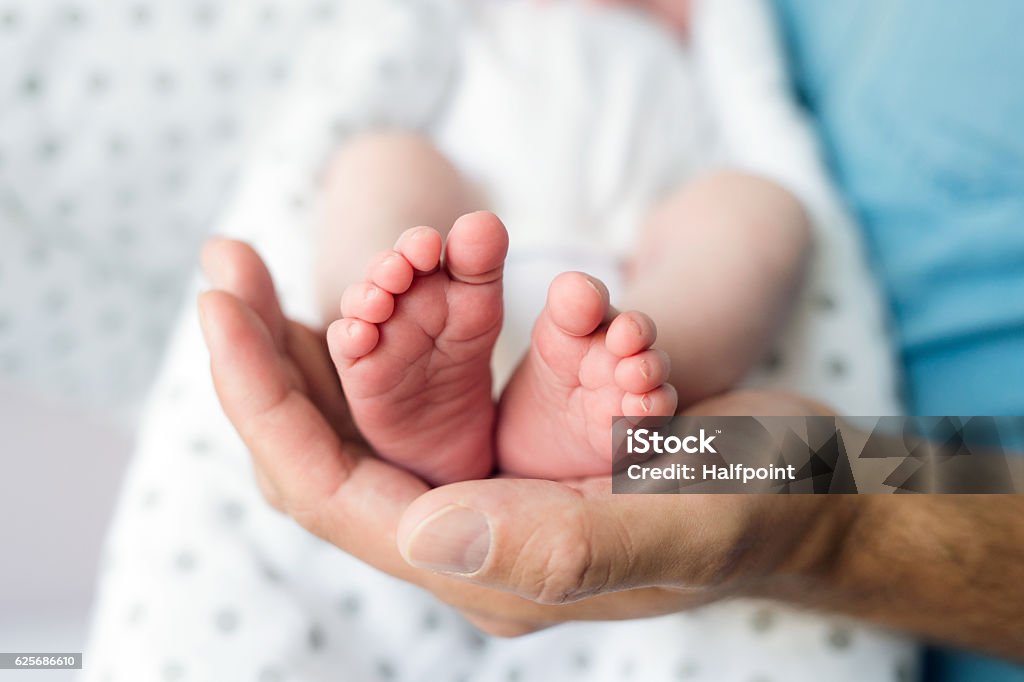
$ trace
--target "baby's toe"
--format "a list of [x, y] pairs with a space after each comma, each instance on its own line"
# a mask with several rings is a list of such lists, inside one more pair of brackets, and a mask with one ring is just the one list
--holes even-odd
[[395, 303], [392, 294], [370, 282], [362, 282], [348, 287], [342, 295], [341, 306], [341, 313], [344, 318], [356, 318], [372, 323], [382, 323], [388, 320], [394, 312]]
[[618, 357], [625, 358], [636, 354], [652, 346], [656, 340], [657, 334], [656, 325], [650, 317], [643, 313], [634, 311], [630, 311], [619, 315], [610, 323], [606, 336], [605, 343], [608, 350]]
[[675, 414], [678, 406], [678, 398], [675, 388], [670, 384], [664, 384], [654, 389], [641, 394], [631, 393], [626, 393], [622, 400], [622, 415], [627, 416], [639, 417], [658, 416], [671, 416]]
[[367, 270], [367, 279], [380, 288], [394, 295], [405, 293], [410, 287], [414, 278], [414, 268], [405, 257], [394, 251], [389, 250], [381, 253], [373, 260]]
[[453, 279], [470, 284], [485, 284], [497, 281], [501, 277], [509, 244], [508, 233], [501, 221], [492, 213], [484, 211], [463, 215], [454, 224], [448, 236], [445, 257], [447, 270]]
[[556, 277], [549, 288], [547, 306], [550, 317], [554, 324], [567, 334], [578, 337], [592, 334], [604, 320], [609, 310], [609, 292], [601, 281], [579, 272], [566, 272]]
[[656, 349], [650, 349], [620, 360], [615, 369], [614, 377], [617, 386], [626, 392], [640, 394], [652, 391], [666, 382], [669, 376], [669, 358], [663, 351]]
[[359, 319], [348, 318], [334, 321], [328, 329], [327, 338], [331, 355], [339, 371], [344, 369], [352, 360], [360, 358], [371, 352], [379, 342], [379, 331], [375, 325]]
[[427, 227], [417, 227], [405, 231], [396, 242], [394, 250], [400, 254], [420, 273], [430, 273], [439, 267], [442, 249], [442, 237], [435, 229]]

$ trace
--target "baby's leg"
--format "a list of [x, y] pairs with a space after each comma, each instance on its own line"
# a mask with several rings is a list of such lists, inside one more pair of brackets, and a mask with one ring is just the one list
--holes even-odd
[[452, 164], [423, 136], [398, 131], [363, 135], [351, 141], [338, 152], [327, 173], [325, 208], [319, 233], [315, 264], [316, 291], [320, 310], [326, 324], [340, 317], [339, 300], [346, 287], [362, 280], [368, 264], [375, 255], [391, 247], [404, 230], [421, 225], [435, 226], [444, 235], [459, 216], [481, 208], [483, 203], [477, 193]]
[[535, 326], [531, 348], [502, 396], [497, 435], [499, 462], [503, 470], [522, 475], [558, 478], [606, 473], [611, 463], [611, 419], [613, 415], [660, 416], [675, 413], [677, 392], [684, 406], [729, 388], [760, 358], [781, 322], [798, 285], [809, 238], [809, 225], [798, 203], [788, 193], [768, 182], [742, 173], [714, 173], [674, 193], [653, 211], [626, 272], [625, 305], [650, 315], [633, 312], [617, 315], [608, 305], [607, 291], [595, 281], [576, 272], [561, 276], [550, 289], [548, 305]]
[[665, 199], [650, 215], [627, 269], [623, 305], [645, 311], [658, 324], [658, 347], [668, 353], [671, 363], [670, 382], [675, 386], [683, 406], [733, 387], [765, 353], [784, 320], [801, 282], [810, 243], [810, 223], [800, 204], [791, 194], [772, 182], [742, 172], [720, 171], [691, 182]]

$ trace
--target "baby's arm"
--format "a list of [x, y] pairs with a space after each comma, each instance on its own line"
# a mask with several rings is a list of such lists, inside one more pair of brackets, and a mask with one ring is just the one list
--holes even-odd
[[811, 239], [810, 223], [799, 202], [790, 193], [770, 181], [740, 172], [717, 171], [690, 183], [667, 198], [651, 213], [634, 254], [628, 262], [624, 305], [650, 313], [659, 328], [658, 346], [670, 354], [672, 366], [671, 382], [677, 389], [683, 406], [733, 387], [766, 352], [787, 314], [801, 282]]

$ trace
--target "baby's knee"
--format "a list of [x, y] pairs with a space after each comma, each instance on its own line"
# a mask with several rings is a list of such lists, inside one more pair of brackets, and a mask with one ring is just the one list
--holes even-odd
[[397, 174], [422, 176], [425, 172], [456, 175], [454, 167], [428, 137], [418, 133], [401, 131], [375, 131], [357, 135], [344, 144], [333, 157], [327, 174], [328, 178], [349, 178], [354, 176], [363, 178], [376, 172], [386, 173], [393, 177]]

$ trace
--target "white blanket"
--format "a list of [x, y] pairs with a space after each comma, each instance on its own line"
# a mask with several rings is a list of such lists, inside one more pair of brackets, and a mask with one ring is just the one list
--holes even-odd
[[[552, 272], [578, 266], [609, 278], [642, 212], [659, 192], [715, 161], [763, 172], [792, 188], [809, 207], [817, 225], [817, 256], [806, 294], [775, 358], [750, 382], [785, 386], [822, 398], [847, 413], [882, 414], [896, 411], [891, 365], [878, 303], [850, 221], [829, 184], [809, 129], [790, 100], [770, 18], [761, 0], [714, 0], [699, 6], [691, 55], [684, 52], [660, 29], [639, 18], [562, 7], [471, 9], [459, 2], [351, 2], [341, 34], [326, 33], [311, 45], [266, 139], [256, 146], [237, 196], [224, 215], [219, 231], [249, 240], [267, 257], [290, 314], [311, 321], [310, 238], [317, 207], [316, 173], [341, 139], [370, 125], [386, 124], [426, 131], [489, 190], [496, 209], [508, 219], [513, 242], [506, 358], [520, 345]], [[258, 496], [244, 448], [220, 412], [210, 381], [203, 344], [191, 308], [184, 312], [152, 399], [113, 528], [85, 676], [87, 680], [594, 680], [911, 679], [915, 672], [913, 647], [888, 634], [766, 603], [735, 602], [642, 622], [571, 624], [518, 640], [487, 640], [429, 595], [379, 573], [307, 534], [266, 506]], [[545, 175], [535, 182], [515, 151], [543, 150]], [[495, 94], [497, 75], [520, 86]], [[680, 126], [676, 117], [695, 117], [699, 124]]]

